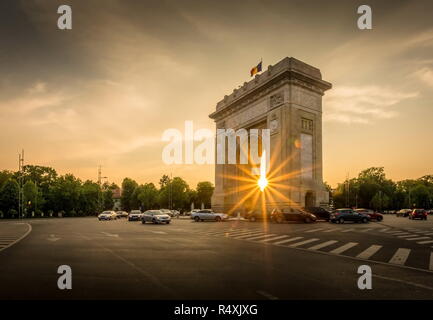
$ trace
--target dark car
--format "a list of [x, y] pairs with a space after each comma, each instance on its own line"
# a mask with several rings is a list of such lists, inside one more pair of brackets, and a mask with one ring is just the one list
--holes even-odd
[[338, 209], [333, 213], [332, 213], [330, 221], [334, 223], [344, 223], [348, 221], [355, 222], [353, 223], [359, 222], [366, 223], [370, 221], [370, 217], [369, 216], [362, 213], [359, 213], [351, 209], [347, 209], [345, 208], [343, 209]]
[[320, 220], [324, 220], [329, 221], [330, 219], [331, 212], [321, 207], [305, 207], [307, 208], [303, 208], [303, 210], [314, 215]]
[[370, 220], [375, 220], [379, 222], [383, 220], [383, 216], [381, 213], [375, 212], [372, 210], [365, 209], [359, 208], [361, 209], [355, 209], [355, 212], [361, 213], [369, 216], [370, 218]]
[[279, 223], [281, 223], [285, 221], [295, 221], [309, 223], [314, 222], [318, 219], [315, 215], [308, 212], [292, 208], [284, 208], [282, 209], [274, 209], [271, 213], [270, 217], [272, 222]]
[[262, 212], [258, 210], [249, 210], [244, 216], [244, 218], [252, 222], [257, 221], [265, 220], [269, 220], [270, 218], [270, 212]]
[[427, 211], [423, 209], [415, 209], [410, 213], [409, 214], [409, 219], [415, 220], [416, 219], [427, 220]]

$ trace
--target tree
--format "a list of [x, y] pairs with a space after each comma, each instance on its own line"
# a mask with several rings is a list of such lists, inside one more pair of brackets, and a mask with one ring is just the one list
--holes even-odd
[[147, 210], [152, 209], [157, 205], [158, 195], [158, 191], [154, 184], [152, 183], [146, 183], [145, 185], [141, 186], [140, 191], [140, 192], [137, 197], [140, 204], [143, 210]]
[[47, 202], [49, 203], [48, 207], [49, 207], [56, 212], [64, 211], [68, 214], [75, 212], [78, 210], [80, 203], [79, 203], [81, 191], [81, 181], [75, 177], [71, 174], [67, 174], [56, 179], [54, 183], [50, 185], [48, 197]]
[[111, 188], [108, 188], [104, 190], [102, 194], [103, 202], [103, 209], [106, 210], [110, 210], [114, 207], [113, 192]]
[[0, 171], [0, 191], [5, 182], [14, 176], [13, 172], [7, 170], [4, 170]]
[[197, 200], [201, 206], [202, 202], [206, 208], [210, 208], [211, 204], [211, 198], [214, 191], [214, 187], [212, 183], [208, 181], [202, 181], [204, 182], [199, 182], [196, 189], [197, 193]]
[[131, 209], [135, 209], [137, 208], [132, 208], [131, 203], [132, 196], [134, 192], [135, 188], [139, 187], [138, 186], [137, 182], [129, 178], [125, 178], [122, 183], [121, 205], [124, 211], [131, 211]]
[[93, 215], [97, 214], [99, 210], [98, 205], [98, 198], [101, 191], [99, 184], [88, 180], [82, 184], [81, 189], [79, 200], [79, 211], [81, 211], [85, 214], [89, 214]]
[[19, 185], [15, 179], [9, 178], [3, 185], [0, 196], [0, 209], [4, 212], [8, 212], [11, 210], [15, 210], [15, 212], [18, 208]]
[[162, 189], [167, 186], [170, 182], [171, 180], [169, 176], [164, 174], [160, 180], [159, 182], [160, 188], [161, 189]]
[[171, 199], [171, 203], [174, 208], [184, 208], [188, 206], [187, 199], [187, 192], [189, 189], [189, 187], [185, 180], [179, 177], [174, 177], [168, 184], [161, 188], [159, 193], [158, 202], [161, 208], [168, 208], [170, 205], [170, 197]]
[[36, 185], [33, 181], [29, 180], [24, 184], [23, 188], [24, 206], [25, 207], [27, 212], [29, 212], [36, 211], [37, 207], [36, 206], [38, 201], [39, 195], [39, 193]]

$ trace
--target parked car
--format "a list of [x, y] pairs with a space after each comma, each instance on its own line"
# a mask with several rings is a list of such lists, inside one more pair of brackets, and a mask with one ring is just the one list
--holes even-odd
[[331, 212], [321, 207], [305, 207], [307, 208], [303, 208], [303, 210], [310, 213], [315, 215], [319, 220], [324, 220], [329, 221], [330, 219]]
[[416, 219], [427, 220], [427, 211], [423, 209], [414, 209], [413, 211], [409, 213], [409, 219], [415, 220]]
[[172, 217], [176, 217], [180, 216], [180, 212], [177, 210], [171, 210], [172, 214]]
[[410, 209], [402, 209], [396, 212], [396, 217], [408, 217], [410, 212], [412, 212], [412, 210]]
[[169, 215], [171, 218], [173, 215], [173, 214], [171, 210], [167, 209], [161, 209], [158, 211], [160, 211], [165, 214]]
[[370, 221], [370, 217], [368, 215], [361, 213], [359, 213], [349, 208], [341, 208], [343, 209], [338, 209], [334, 212], [331, 215], [330, 221], [334, 223], [344, 223], [348, 221], [366, 223]]
[[194, 213], [198, 213], [197, 212], [201, 210], [199, 209], [192, 209], [191, 211], [187, 212], [185, 212], [185, 213], [186, 216], [190, 216]]
[[270, 217], [272, 222], [277, 223], [281, 223], [285, 221], [296, 221], [308, 223], [314, 222], [318, 219], [317, 218], [314, 214], [304, 211], [292, 208], [285, 208], [281, 209], [273, 209]]
[[98, 219], [99, 221], [104, 220], [115, 220], [117, 219], [117, 215], [116, 212], [112, 211], [103, 211], [102, 213], [98, 215]]
[[197, 212], [193, 212], [191, 215], [191, 219], [192, 219], [197, 222], [206, 220], [209, 221], [215, 221], [219, 222], [221, 221], [228, 220], [229, 216], [227, 214], [221, 213], [216, 213], [209, 209], [204, 209], [202, 210], [198, 210]]
[[139, 221], [141, 219], [142, 213], [140, 210], [131, 210], [131, 211], [128, 216], [128, 221]]
[[244, 216], [244, 218], [252, 222], [263, 220], [269, 220], [270, 218], [271, 213], [268, 211], [264, 212], [257, 210], [249, 210]]
[[169, 224], [171, 221], [171, 216], [167, 214], [161, 210], [146, 210], [142, 215], [141, 219], [143, 224], [147, 222], [152, 222], [150, 223], [158, 224], [162, 223]]
[[353, 211], [367, 215], [370, 217], [370, 220], [375, 220], [379, 222], [383, 220], [383, 215], [377, 212], [375, 212], [372, 210], [360, 208], [358, 209], [356, 209]]
[[125, 211], [117, 211], [116, 214], [118, 218], [124, 218], [128, 217], [128, 213]]

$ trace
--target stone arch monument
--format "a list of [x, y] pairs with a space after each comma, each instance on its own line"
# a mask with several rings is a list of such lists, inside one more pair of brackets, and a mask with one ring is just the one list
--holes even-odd
[[[279, 190], [272, 197], [266, 199], [266, 209], [282, 206], [318, 206], [329, 205], [328, 193], [323, 185], [322, 168], [322, 97], [325, 91], [333, 87], [330, 83], [323, 80], [320, 70], [294, 58], [287, 57], [236, 89], [217, 104], [216, 109], [210, 116], [216, 123], [216, 128], [232, 129], [236, 130], [243, 128], [270, 129], [270, 156], [271, 160], [269, 171], [277, 180], [273, 188]], [[240, 165], [230, 164], [215, 164], [215, 190], [212, 199], [212, 207], [215, 211], [232, 212], [234, 207], [236, 212], [248, 211], [248, 206], [252, 206], [251, 199], [245, 199], [246, 191], [243, 187], [245, 171]]]

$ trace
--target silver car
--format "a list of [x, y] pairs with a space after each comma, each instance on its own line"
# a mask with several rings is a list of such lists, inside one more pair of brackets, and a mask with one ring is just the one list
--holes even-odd
[[197, 222], [202, 221], [215, 221], [219, 222], [221, 221], [228, 220], [229, 216], [227, 214], [221, 213], [216, 213], [209, 209], [204, 209], [196, 212], [192, 212], [191, 216], [191, 220], [192, 219]]
[[159, 210], [148, 210], [143, 213], [143, 214], [141, 218], [142, 219], [142, 223], [145, 224], [146, 222], [150, 222], [155, 224], [164, 223], [169, 224], [171, 221], [171, 217], [167, 214]]
[[139, 210], [131, 210], [131, 211], [128, 216], [128, 221], [139, 221], [141, 219], [142, 215], [141, 211]]
[[117, 218], [117, 214], [113, 211], [105, 211], [98, 215], [98, 220], [116, 220]]

